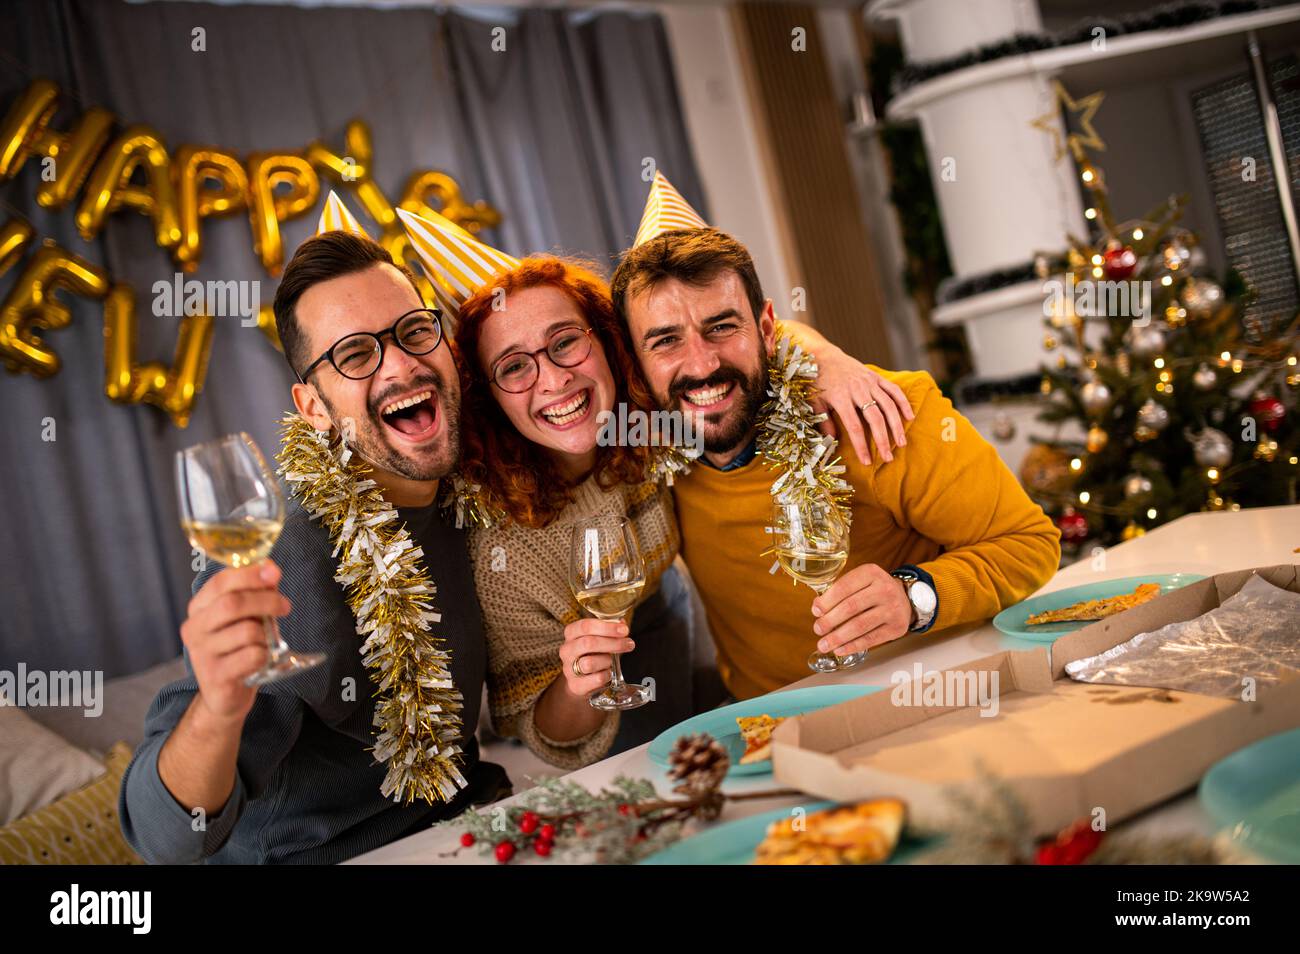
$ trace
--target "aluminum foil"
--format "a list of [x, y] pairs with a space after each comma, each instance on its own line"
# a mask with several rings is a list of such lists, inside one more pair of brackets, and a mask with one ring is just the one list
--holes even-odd
[[1274, 586], [1259, 576], [1252, 576], [1239, 592], [1202, 616], [1138, 635], [1098, 655], [1069, 662], [1064, 669], [1070, 677], [1080, 682], [1162, 688], [1237, 699], [1241, 698], [1249, 677], [1255, 686], [1274, 684], [1300, 675], [1300, 594]]

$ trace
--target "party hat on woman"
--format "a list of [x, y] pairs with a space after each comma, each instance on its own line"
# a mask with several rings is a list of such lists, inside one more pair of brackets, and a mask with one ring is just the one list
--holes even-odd
[[498, 272], [518, 267], [519, 260], [481, 242], [460, 226], [435, 212], [426, 217], [398, 208], [397, 213], [434, 289], [438, 306], [449, 316], [458, 317], [460, 307], [471, 295], [482, 287]]

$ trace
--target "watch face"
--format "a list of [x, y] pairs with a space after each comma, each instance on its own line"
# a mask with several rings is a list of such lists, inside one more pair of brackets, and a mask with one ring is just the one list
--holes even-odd
[[937, 601], [936, 594], [928, 584], [918, 580], [910, 587], [909, 594], [920, 615], [928, 615], [934, 611]]

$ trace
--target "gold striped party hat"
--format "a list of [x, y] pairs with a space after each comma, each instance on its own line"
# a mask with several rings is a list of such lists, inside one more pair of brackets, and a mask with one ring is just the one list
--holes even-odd
[[708, 228], [707, 223], [658, 170], [655, 175], [633, 246], [638, 246], [664, 232], [679, 229]]
[[345, 231], [368, 238], [370, 237], [364, 229], [346, 206], [341, 198], [335, 191], [331, 190], [328, 196], [318, 224], [317, 234], [338, 230]]
[[430, 212], [431, 218], [420, 216], [398, 207], [396, 211], [434, 289], [438, 305], [448, 316], [458, 316], [460, 305], [486, 283], [497, 272], [518, 267], [519, 260], [481, 242], [464, 229], [436, 212]]

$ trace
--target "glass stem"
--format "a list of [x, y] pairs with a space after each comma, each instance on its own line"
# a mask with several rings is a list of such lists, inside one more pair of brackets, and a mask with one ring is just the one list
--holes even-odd
[[625, 681], [621, 669], [620, 654], [612, 654], [610, 688], [617, 689], [625, 685]]
[[[808, 584], [810, 587], [819, 596], [829, 588], [830, 583], [825, 583], [821, 584]], [[820, 656], [835, 658], [833, 652], [829, 653], [819, 653]]]
[[277, 621], [270, 616], [261, 618], [268, 650], [272, 661], [279, 659], [289, 653], [289, 648], [279, 633]]

